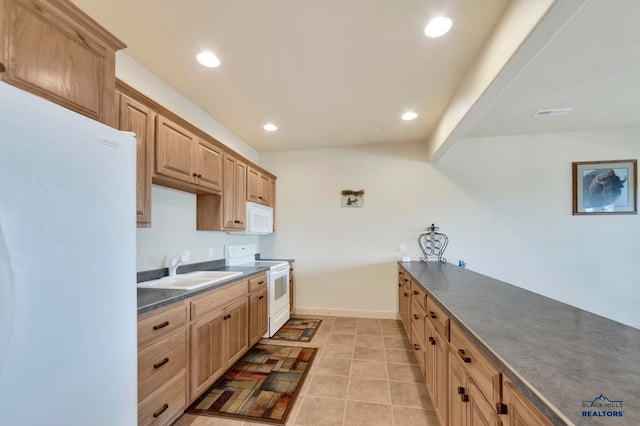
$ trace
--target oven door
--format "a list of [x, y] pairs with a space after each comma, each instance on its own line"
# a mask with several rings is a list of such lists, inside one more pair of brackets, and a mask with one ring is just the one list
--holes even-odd
[[279, 313], [285, 308], [289, 311], [289, 267], [287, 263], [285, 265], [274, 268], [269, 271], [269, 305], [268, 309], [270, 318]]

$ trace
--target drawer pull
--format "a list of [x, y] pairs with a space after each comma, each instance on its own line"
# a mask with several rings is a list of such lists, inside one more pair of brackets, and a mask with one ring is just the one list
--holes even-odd
[[154, 326], [153, 329], [154, 330], [156, 331], [161, 329], [169, 325], [170, 324], [169, 321], [166, 321], [162, 323]]
[[154, 413], [153, 412], [153, 417], [156, 418], [160, 416], [163, 413], [169, 408], [169, 405], [165, 403], [161, 409]]
[[465, 394], [461, 394], [460, 397], [461, 395], [461, 401], [464, 402], [468, 402], [469, 400], [469, 396]]
[[437, 318], [437, 316], [434, 311], [429, 311], [429, 314], [430, 318], [435, 319]]
[[406, 291], [404, 294], [405, 297], [408, 297], [409, 295]]
[[401, 287], [404, 285], [401, 283], [399, 283], [398, 286]]
[[471, 363], [471, 358], [467, 356], [466, 357], [465, 350], [461, 349], [458, 350], [458, 356], [459, 354], [464, 363]]
[[195, 177], [193, 178], [197, 177], [197, 173], [193, 172], [195, 173], [192, 173], [192, 177]]
[[428, 340], [429, 340], [429, 341], [432, 345], [436, 345], [436, 341], [435, 340], [431, 335]]
[[465, 393], [465, 389], [466, 388], [458, 386], [460, 387], [457, 387], [457, 393], [459, 394], [463, 394]]
[[497, 414], [504, 415], [508, 414], [508, 409], [506, 404], [500, 403], [496, 403], [496, 408]]
[[262, 280], [258, 282], [258, 285], [260, 285], [264, 284], [264, 280]]
[[414, 295], [418, 295], [419, 294], [418, 291], [414, 290], [413, 293]]
[[413, 314], [413, 318], [416, 320], [420, 319], [418, 318], [420, 317], [416, 314]]
[[227, 320], [228, 319], [228, 315], [224, 315], [223, 318], [223, 320]]
[[419, 345], [415, 344], [414, 345], [414, 350], [420, 350], [420, 349]]
[[167, 357], [165, 357], [162, 361], [153, 365], [154, 369], [158, 369], [164, 365], [169, 362], [169, 358]]
[[264, 298], [264, 295], [260, 295], [258, 299], [261, 300]]
[[409, 279], [405, 278], [404, 279], [405, 282], [409, 282]]

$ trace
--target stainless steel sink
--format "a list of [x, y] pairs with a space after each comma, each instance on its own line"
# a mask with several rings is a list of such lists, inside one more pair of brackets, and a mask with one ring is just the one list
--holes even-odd
[[234, 277], [242, 274], [242, 272], [218, 271], [199, 271], [190, 273], [173, 276], [169, 276], [154, 280], [143, 282], [137, 284], [137, 288], [167, 289], [188, 290], [192, 290]]

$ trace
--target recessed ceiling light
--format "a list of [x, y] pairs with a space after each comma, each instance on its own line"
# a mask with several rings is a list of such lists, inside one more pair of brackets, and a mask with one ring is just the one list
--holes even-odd
[[417, 117], [417, 113], [413, 112], [414, 111], [409, 111], [407, 112], [406, 112], [401, 116], [402, 120], [408, 121], [411, 120], [415, 119]]
[[218, 57], [214, 54], [208, 51], [204, 51], [195, 56], [199, 63], [206, 67], [213, 68], [220, 66], [220, 61]]
[[264, 130], [271, 132], [277, 131], [278, 127], [272, 123], [268, 123], [263, 126]]
[[439, 37], [447, 33], [451, 29], [452, 25], [452, 20], [447, 17], [440, 16], [432, 19], [426, 26], [424, 32], [427, 37], [434, 38]]

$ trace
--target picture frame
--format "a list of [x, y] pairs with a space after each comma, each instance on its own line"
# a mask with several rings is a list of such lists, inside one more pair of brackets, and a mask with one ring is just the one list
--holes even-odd
[[637, 160], [620, 160], [577, 162], [572, 162], [573, 198], [573, 215], [600, 215], [623, 214], [637, 214]]
[[341, 207], [363, 207], [364, 201], [364, 190], [360, 190], [356, 191], [352, 190], [341, 190]]

